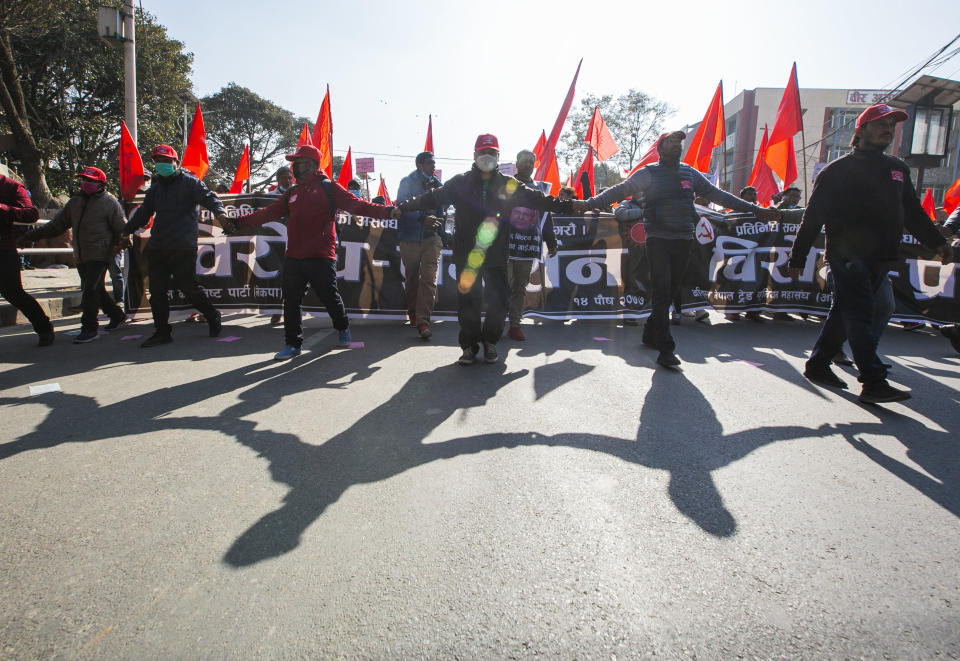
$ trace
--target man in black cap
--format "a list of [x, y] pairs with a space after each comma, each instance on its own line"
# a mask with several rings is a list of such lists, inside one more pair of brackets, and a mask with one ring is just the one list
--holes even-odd
[[908, 114], [882, 103], [868, 108], [857, 118], [852, 152], [832, 162], [819, 173], [792, 250], [788, 266], [791, 277], [798, 278], [805, 265], [813, 242], [824, 226], [826, 230], [826, 258], [832, 274], [833, 303], [805, 368], [804, 376], [814, 382], [844, 389], [848, 386], [828, 366], [847, 338], [863, 384], [860, 401], [871, 404], [907, 400], [911, 395], [892, 386], [886, 381], [887, 372], [876, 353], [879, 335], [873, 324], [877, 313], [877, 293], [891, 265], [899, 256], [899, 246], [905, 226], [922, 243], [935, 249], [945, 263], [952, 258], [952, 250], [922, 208], [910, 178], [910, 169], [903, 161], [882, 153], [893, 139], [896, 124], [907, 119]]

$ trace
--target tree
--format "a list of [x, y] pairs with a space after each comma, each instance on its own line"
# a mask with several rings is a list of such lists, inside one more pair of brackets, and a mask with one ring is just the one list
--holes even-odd
[[[1, 0], [3, 7], [24, 8], [27, 13], [47, 16], [41, 22], [13, 24], [0, 17], [0, 40], [10, 44], [6, 52], [0, 45], [0, 68], [5, 90], [0, 90], [5, 121], [15, 136], [26, 127], [33, 138], [36, 154], [26, 139], [17, 139], [11, 156], [19, 160], [36, 205], [47, 206], [51, 193], [64, 193], [73, 187], [73, 175], [83, 165], [94, 165], [104, 170], [116, 182], [116, 160], [120, 123], [124, 116], [124, 80], [122, 51], [99, 40], [96, 30], [97, 7], [86, 0], [51, 0], [49, 8], [39, 8], [34, 0]], [[189, 88], [192, 54], [183, 52], [183, 43], [169, 38], [165, 29], [147, 12], [136, 10], [138, 124], [138, 143], [148, 154], [150, 146], [162, 142], [176, 142], [176, 122], [182, 111], [178, 95]], [[16, 101], [16, 86], [20, 88], [21, 104]], [[9, 92], [13, 103], [3, 103]], [[18, 83], [11, 84], [10, 70]], [[116, 7], [120, 0], [109, 0]]]
[[595, 168], [597, 187], [609, 185], [619, 179], [619, 172], [614, 180], [613, 173], [604, 166], [612, 162], [627, 170], [631, 169], [643, 153], [642, 149], [651, 144], [662, 131], [664, 120], [675, 112], [669, 105], [638, 90], [630, 89], [624, 94], [615, 98], [610, 94], [599, 96], [588, 94], [580, 100], [580, 109], [572, 110], [568, 118], [567, 128], [562, 135], [557, 150], [559, 160], [565, 164], [567, 170], [576, 172], [584, 157], [587, 147], [584, 138], [595, 107], [599, 106], [602, 115], [620, 151], [605, 163]]
[[245, 143], [250, 144], [251, 188], [260, 186], [271, 178], [282, 161], [283, 155], [294, 152], [305, 118], [298, 118], [292, 113], [261, 97], [252, 91], [231, 82], [216, 93], [201, 100], [212, 168], [228, 180], [224, 183], [230, 184]]

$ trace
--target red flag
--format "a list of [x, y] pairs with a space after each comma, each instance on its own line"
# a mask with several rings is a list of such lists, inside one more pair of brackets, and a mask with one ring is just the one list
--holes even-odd
[[250, 176], [249, 145], [245, 145], [232, 183], [229, 192], [231, 194], [238, 194], [243, 192], [243, 183], [249, 180]]
[[[796, 179], [796, 170], [795, 153], [793, 148], [792, 137], [802, 130], [802, 114], [796, 70], [796, 65], [794, 62], [789, 80], [778, 109], [774, 126], [770, 134], [765, 158], [766, 162], [779, 177], [785, 188]], [[790, 165], [791, 157], [793, 161], [793, 170], [791, 176]]]
[[393, 204], [389, 195], [387, 187], [384, 180], [381, 175], [379, 187], [377, 195], [384, 197], [384, 205], [390, 206]]
[[[569, 88], [561, 109], [550, 135], [547, 139], [542, 155], [542, 159], [540, 164], [536, 171], [534, 178], [536, 180], [544, 180], [552, 160], [555, 167], [555, 147], [557, 143], [564, 123], [572, 103], [575, 92], [575, 87], [582, 61], [581, 59]], [[559, 174], [557, 174], [557, 181], [559, 185]]]
[[545, 131], [542, 130], [541, 135], [536, 144], [533, 150], [535, 157], [535, 162], [534, 166], [535, 168], [539, 167], [546, 142], [546, 138]]
[[571, 173], [568, 177], [567, 182], [563, 185], [566, 187], [572, 188], [573, 186], [573, 174]]
[[703, 119], [691, 139], [683, 161], [701, 172], [709, 172], [710, 163], [713, 151], [717, 146], [722, 144], [726, 138], [722, 86], [722, 80], [718, 86]]
[[619, 150], [607, 126], [600, 113], [598, 105], [596, 107], [587, 130], [585, 141], [596, 153], [597, 162], [601, 163], [620, 151]]
[[757, 193], [757, 201], [762, 206], [769, 206], [773, 195], [779, 191], [772, 171], [766, 163], [765, 156], [768, 139], [768, 127], [765, 125], [764, 133], [760, 144], [755, 163], [748, 184], [756, 189]]
[[434, 149], [432, 131], [432, 115], [428, 115], [428, 128], [427, 135], [425, 143], [424, 151], [434, 153]]
[[190, 128], [188, 140], [181, 162], [183, 168], [193, 173], [197, 178], [202, 180], [209, 168], [209, 159], [207, 150], [205, 130], [200, 104], [198, 101], [193, 121]]
[[119, 173], [121, 198], [128, 201], [132, 199], [145, 180], [142, 160], [136, 145], [124, 122], [121, 120], [121, 138], [119, 148]]
[[[573, 185], [578, 199], [586, 199], [593, 196], [595, 189], [593, 162], [593, 148], [587, 150], [587, 153], [578, 172], [577, 172]], [[585, 191], [583, 185], [584, 174], [586, 174], [588, 180], [590, 191]]]
[[332, 178], [332, 121], [331, 106], [329, 84], [327, 84], [327, 89], [314, 129], [312, 137], [312, 143], [320, 150], [321, 154], [320, 169], [326, 173], [328, 178]]
[[936, 208], [931, 189], [927, 188], [921, 204], [922, 207], [932, 221], [936, 221]]
[[311, 137], [308, 124], [309, 123], [305, 122], [302, 128], [297, 144], [297, 148], [298, 148], [304, 145], [313, 145]]
[[351, 148], [348, 145], [348, 151], [338, 176], [337, 183], [346, 188], [349, 181], [353, 178], [351, 157], [352, 158]]
[[551, 185], [549, 195], [556, 196], [561, 186], [558, 166], [555, 154], [551, 154], [549, 162], [546, 169], [546, 173], [542, 181], [545, 181]]
[[628, 178], [641, 168], [651, 163], [657, 162], [659, 159], [659, 153], [657, 149], [662, 139], [660, 135], [647, 152], [641, 157], [640, 161], [636, 164], [632, 170], [626, 171], [626, 177]]
[[946, 191], [943, 202], [943, 209], [949, 216], [960, 204], [960, 178]]

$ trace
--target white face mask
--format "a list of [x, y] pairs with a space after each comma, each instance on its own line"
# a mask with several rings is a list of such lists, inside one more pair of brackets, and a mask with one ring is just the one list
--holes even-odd
[[498, 167], [498, 157], [493, 155], [484, 154], [476, 157], [475, 161], [478, 168], [483, 172], [492, 172]]

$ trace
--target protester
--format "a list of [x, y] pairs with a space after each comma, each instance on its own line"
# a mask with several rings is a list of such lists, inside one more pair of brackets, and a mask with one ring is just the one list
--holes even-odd
[[[437, 300], [437, 277], [443, 244], [441, 235], [443, 211], [440, 207], [426, 211], [412, 211], [401, 215], [398, 221], [398, 236], [399, 250], [404, 269], [404, 292], [407, 315], [411, 325], [415, 328], [421, 338], [428, 339], [433, 335], [430, 327], [431, 315]], [[398, 192], [398, 202], [403, 202], [442, 185], [435, 175], [435, 161], [433, 153], [425, 151], [417, 155], [415, 161], [416, 169], [401, 180]]]
[[746, 186], [740, 190], [738, 196], [742, 199], [752, 204], [757, 204], [758, 198], [758, 194], [754, 186]]
[[[290, 168], [286, 166], [281, 166], [276, 172], [275, 176], [277, 181], [276, 185], [271, 187], [269, 192], [280, 195], [288, 191], [294, 185], [294, 180], [292, 172]], [[270, 326], [278, 326], [282, 321], [282, 313], [271, 314]], [[282, 297], [279, 302], [282, 308], [283, 302]]]
[[713, 186], [699, 172], [680, 161], [685, 135], [681, 130], [660, 135], [656, 144], [659, 162], [640, 169], [625, 181], [586, 201], [591, 209], [601, 208], [630, 196], [643, 195], [645, 209], [646, 249], [652, 293], [652, 312], [644, 328], [643, 343], [660, 351], [656, 362], [667, 367], [679, 365], [680, 361], [675, 354], [675, 344], [670, 331], [669, 308], [679, 288], [688, 263], [696, 226], [699, 220], [694, 205], [694, 195], [701, 195], [722, 206], [753, 214], [762, 221], [779, 219], [779, 211], [757, 207]]
[[[497, 361], [496, 343], [502, 335], [509, 291], [506, 272], [508, 231], [501, 224], [515, 206], [560, 213], [583, 212], [587, 206], [581, 201], [562, 201], [525, 186], [516, 179], [498, 172], [499, 147], [497, 138], [491, 134], [482, 134], [476, 139], [473, 165], [470, 171], [455, 176], [442, 186], [399, 204], [398, 209], [403, 213], [415, 210], [434, 209], [452, 204], [456, 206], [456, 225], [453, 242], [453, 259], [456, 270], [458, 289], [459, 344], [463, 351], [458, 361], [462, 366], [475, 363], [481, 341], [484, 348], [484, 362], [492, 363]], [[486, 293], [486, 317], [481, 326], [481, 311]]]
[[575, 189], [569, 186], [562, 186], [558, 192], [557, 198], [563, 201], [571, 201], [576, 199], [576, 193]]
[[73, 343], [89, 343], [98, 337], [98, 310], [102, 310], [111, 319], [105, 330], [111, 331], [120, 327], [126, 320], [125, 313], [107, 292], [105, 286], [105, 277], [109, 264], [119, 250], [120, 237], [125, 225], [123, 209], [115, 197], [106, 191], [106, 174], [96, 167], [85, 167], [77, 177], [81, 180], [79, 193], [75, 194], [50, 222], [29, 232], [20, 240], [24, 243], [58, 235], [67, 229], [72, 229], [73, 243], [81, 285], [82, 304], [81, 331]]
[[879, 103], [868, 108], [858, 116], [850, 153], [828, 164], [818, 175], [788, 262], [791, 277], [799, 277], [813, 242], [824, 226], [826, 233], [826, 256], [833, 278], [833, 302], [810, 357], [806, 363], [804, 376], [813, 382], [840, 388], [848, 387], [830, 368], [830, 362], [847, 338], [863, 385], [859, 401], [872, 404], [909, 399], [909, 393], [887, 383], [887, 371], [877, 355], [878, 333], [874, 326], [878, 290], [898, 253], [904, 227], [925, 245], [935, 248], [943, 261], [949, 261], [952, 251], [922, 208], [911, 180], [909, 167], [902, 161], [882, 153], [893, 139], [896, 124], [908, 118], [907, 112]]
[[396, 215], [394, 207], [374, 204], [361, 199], [329, 180], [319, 166], [320, 150], [311, 145], [303, 145], [285, 158], [291, 162], [296, 184], [268, 206], [238, 220], [225, 219], [221, 222], [225, 232], [232, 233], [239, 227], [251, 227], [287, 217], [287, 244], [282, 279], [285, 348], [275, 354], [275, 359], [284, 360], [301, 355], [303, 341], [301, 305], [308, 283], [323, 302], [335, 328], [341, 346], [349, 345], [352, 339], [345, 307], [337, 287], [336, 248], [336, 212], [341, 209], [350, 213], [381, 219]]
[[199, 227], [198, 205], [207, 209], [221, 221], [227, 218], [223, 205], [219, 198], [191, 173], [180, 168], [178, 155], [172, 147], [162, 144], [155, 147], [151, 154], [156, 174], [139, 210], [127, 223], [123, 231], [124, 244], [129, 244], [129, 235], [148, 223], [153, 215], [151, 235], [146, 248], [148, 268], [150, 303], [155, 329], [154, 334], [140, 345], [145, 348], [172, 342], [172, 329], [169, 323], [169, 306], [168, 291], [172, 282], [173, 287], [183, 292], [187, 299], [206, 319], [210, 337], [219, 336], [221, 329], [221, 315], [209, 301], [196, 277], [196, 263]]
[[781, 210], [792, 209], [797, 209], [801, 198], [801, 191], [799, 187], [795, 186], [789, 186], [782, 192], [782, 196], [776, 207]]
[[32, 325], [39, 338], [39, 346], [47, 346], [53, 343], [55, 338], [52, 323], [37, 301], [23, 290], [21, 275], [21, 263], [16, 248], [16, 241], [13, 223], [35, 223], [39, 217], [39, 212], [32, 204], [29, 193], [25, 186], [13, 179], [0, 174], [0, 295], [25, 315]]
[[[549, 257], [555, 256], [557, 251], [557, 241], [551, 213], [546, 213], [542, 216], [533, 209], [523, 206], [515, 206], [511, 211], [509, 218], [508, 254], [507, 273], [510, 290], [509, 305], [509, 324], [508, 335], [511, 339], [522, 341], [526, 339], [520, 326], [528, 283], [535, 262], [542, 259], [542, 243], [546, 241]], [[517, 154], [515, 178], [529, 187], [547, 194], [551, 185], [545, 182], [535, 181], [532, 178], [536, 156], [532, 151], [523, 150]]]

